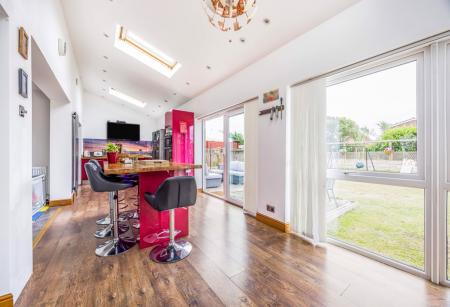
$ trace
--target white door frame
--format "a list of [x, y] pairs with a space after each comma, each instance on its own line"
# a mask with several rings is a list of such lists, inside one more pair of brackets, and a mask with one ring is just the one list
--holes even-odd
[[348, 249], [389, 265], [397, 268], [425, 278], [431, 278], [432, 268], [431, 263], [432, 235], [432, 192], [430, 188], [431, 180], [431, 175], [430, 171], [431, 163], [431, 124], [430, 116], [432, 108], [430, 101], [428, 84], [429, 83], [427, 71], [429, 67], [427, 60], [429, 59], [429, 47], [425, 47], [417, 50], [403, 52], [335, 75], [327, 78], [327, 86], [330, 86], [411, 62], [416, 61], [417, 83], [416, 105], [417, 115], [417, 160], [418, 174], [398, 174], [378, 172], [352, 172], [341, 170], [327, 170], [327, 178], [333, 178], [339, 180], [391, 185], [405, 187], [412, 187], [419, 188], [424, 190], [424, 214], [425, 218], [424, 235], [424, 271], [419, 269], [370, 251], [336, 239], [328, 238], [329, 242]]
[[[224, 110], [210, 115], [202, 119], [202, 143], [203, 161], [202, 184], [203, 192], [207, 194], [224, 200], [230, 203], [238, 206], [243, 208], [243, 203], [238, 200], [230, 198], [229, 177], [228, 173], [229, 161], [229, 155], [230, 145], [228, 140], [229, 132], [229, 118], [235, 115], [239, 114], [244, 113], [243, 104], [239, 104], [231, 109]], [[224, 155], [224, 164], [223, 181], [224, 197], [221, 197], [205, 190], [206, 182], [206, 169], [207, 171], [206, 162], [206, 132], [205, 121], [223, 116], [223, 129]]]

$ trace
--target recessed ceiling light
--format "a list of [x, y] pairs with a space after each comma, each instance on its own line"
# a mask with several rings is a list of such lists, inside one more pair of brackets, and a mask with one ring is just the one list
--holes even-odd
[[109, 94], [110, 94], [122, 100], [138, 107], [144, 108], [147, 104], [135, 98], [116, 90], [112, 88], [109, 88]]
[[117, 25], [116, 30], [115, 43], [115, 47], [136, 59], [167, 77], [170, 79], [181, 66], [181, 64], [163, 52], [150, 45], [149, 43], [130, 31], [127, 31], [122, 25]]
[[269, 23], [270, 25], [271, 20], [269, 18], [265, 18], [264, 17], [263, 22], [268, 25]]

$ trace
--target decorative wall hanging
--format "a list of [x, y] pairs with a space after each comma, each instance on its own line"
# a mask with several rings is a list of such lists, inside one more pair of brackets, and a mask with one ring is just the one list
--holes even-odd
[[18, 74], [19, 95], [20, 95], [25, 98], [28, 98], [28, 75], [23, 69], [19, 69]]
[[211, 24], [222, 31], [237, 31], [247, 24], [250, 23], [257, 9], [256, 0], [203, 0], [203, 6]]
[[281, 96], [279, 105], [274, 106], [270, 108], [265, 109], [260, 111], [259, 114], [260, 116], [268, 114], [270, 114], [270, 120], [277, 119], [283, 119], [283, 112], [285, 109], [285, 107], [283, 103], [283, 99]]
[[274, 101], [279, 99], [279, 89], [275, 89], [277, 90], [274, 90], [267, 92], [263, 94], [263, 103], [266, 103]]
[[25, 59], [27, 60], [28, 58], [28, 35], [23, 27], [20, 27], [19, 30], [19, 38], [18, 51], [21, 56]]

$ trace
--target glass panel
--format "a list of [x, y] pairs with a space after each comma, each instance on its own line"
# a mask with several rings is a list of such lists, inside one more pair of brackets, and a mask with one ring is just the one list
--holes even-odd
[[364, 172], [417, 173], [416, 74], [416, 61], [388, 69], [331, 86], [327, 88], [327, 141], [328, 147], [327, 164], [329, 169]]
[[244, 149], [244, 113], [229, 117], [229, 131], [228, 135], [229, 145], [229, 155], [228, 153], [229, 161], [228, 173], [229, 179], [228, 181], [229, 185], [229, 197], [239, 202], [244, 202], [244, 184], [245, 172]]
[[327, 183], [328, 205], [327, 210], [328, 236], [393, 259], [415, 267], [424, 270], [424, 189], [374, 184], [328, 179]]
[[205, 173], [205, 183], [204, 189], [205, 191], [221, 197], [225, 196], [223, 183], [224, 169], [224, 156], [225, 152], [224, 139], [224, 116], [218, 117], [205, 121]]

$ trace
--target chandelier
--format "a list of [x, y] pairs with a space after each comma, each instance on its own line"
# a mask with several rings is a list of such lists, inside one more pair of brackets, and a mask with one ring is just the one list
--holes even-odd
[[224, 32], [232, 30], [233, 31], [237, 31], [250, 22], [257, 8], [256, 0], [203, 0], [203, 6], [211, 24]]

